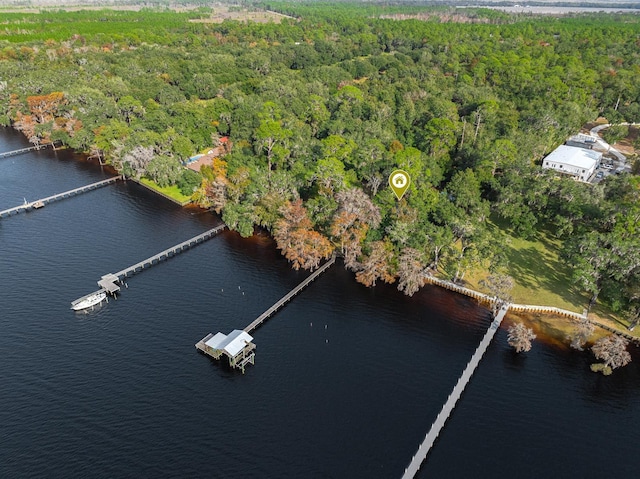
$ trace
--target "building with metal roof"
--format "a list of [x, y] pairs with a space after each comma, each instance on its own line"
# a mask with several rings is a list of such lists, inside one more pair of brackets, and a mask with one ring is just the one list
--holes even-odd
[[570, 146], [588, 149], [593, 149], [597, 142], [597, 138], [586, 134], [579, 133], [579, 134], [573, 136], [568, 139], [565, 144], [568, 146]]
[[548, 155], [543, 161], [543, 168], [552, 169], [561, 173], [567, 174], [586, 182], [593, 174], [600, 164], [602, 157], [602, 153], [592, 150], [564, 145], [561, 145]]
[[255, 360], [255, 344], [252, 343], [253, 337], [243, 330], [234, 330], [227, 335], [219, 332], [214, 335], [210, 333], [195, 345], [197, 349], [214, 358], [218, 359], [223, 355], [227, 356], [231, 367], [240, 368], [244, 374], [246, 364], [254, 364]]

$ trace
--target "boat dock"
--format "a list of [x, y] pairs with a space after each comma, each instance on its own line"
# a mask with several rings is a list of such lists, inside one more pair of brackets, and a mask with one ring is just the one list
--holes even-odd
[[99, 188], [115, 182], [123, 178], [121, 176], [118, 176], [87, 185], [78, 188], [44, 198], [31, 202], [26, 202], [22, 205], [1, 211], [0, 212], [0, 218], [9, 216], [23, 212], [44, 207], [47, 204], [59, 200], [73, 196]]
[[255, 345], [252, 341], [253, 337], [243, 330], [234, 330], [228, 335], [219, 332], [214, 335], [210, 333], [195, 345], [197, 350], [217, 360], [219, 360], [223, 355], [227, 357], [230, 366], [241, 370], [244, 375], [245, 367], [249, 364], [255, 364]]
[[244, 329], [245, 332], [250, 333], [256, 328], [280, 309], [297, 294], [335, 263], [336, 257], [334, 254], [329, 260], [297, 286], [262, 314], [246, 327]]
[[72, 302], [72, 305], [76, 304], [87, 297], [100, 291], [104, 291], [112, 295], [119, 291], [121, 283], [125, 278], [132, 275], [184, 251], [192, 247], [202, 243], [211, 238], [227, 227], [224, 223], [205, 232], [187, 240], [179, 244], [166, 249], [144, 260], [115, 273], [110, 273], [105, 275], [97, 282], [100, 289], [97, 291], [84, 296]]
[[0, 159], [4, 158], [18, 155], [26, 153], [32, 151], [48, 148], [53, 146], [53, 142], [45, 145], [37, 145], [16, 150], [0, 153]]
[[463, 392], [470, 380], [478, 365], [500, 326], [509, 308], [508, 304], [502, 307], [492, 322], [479, 345], [467, 365], [429, 431], [403, 474], [402, 479], [411, 479], [415, 477], [419, 470], [427, 455], [454, 409]]
[[241, 369], [244, 375], [246, 365], [255, 363], [255, 345], [252, 341], [254, 337], [249, 334], [262, 323], [274, 314], [296, 295], [335, 263], [336, 255], [334, 254], [330, 259], [287, 294], [242, 330], [234, 330], [228, 336], [220, 332], [215, 334], [209, 333], [194, 346], [199, 351], [217, 360], [223, 356], [227, 357], [231, 367]]

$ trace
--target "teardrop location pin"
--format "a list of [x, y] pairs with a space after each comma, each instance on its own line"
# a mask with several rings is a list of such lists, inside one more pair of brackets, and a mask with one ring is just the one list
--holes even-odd
[[389, 177], [389, 184], [398, 199], [400, 201], [409, 187], [411, 182], [409, 174], [403, 170], [394, 170]]

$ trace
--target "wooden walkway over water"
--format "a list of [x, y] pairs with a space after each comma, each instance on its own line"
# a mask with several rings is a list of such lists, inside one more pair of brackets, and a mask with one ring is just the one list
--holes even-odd
[[261, 324], [281, 308], [297, 294], [301, 291], [319, 276], [334, 264], [336, 259], [334, 254], [329, 260], [297, 286], [262, 314], [246, 327], [244, 329], [245, 332], [250, 333]]
[[72, 302], [72, 305], [91, 295], [101, 291], [105, 291], [110, 294], [113, 294], [120, 290], [120, 282], [126, 278], [171, 257], [206, 241], [214, 236], [226, 228], [226, 224], [222, 224], [196, 236], [164, 250], [146, 259], [115, 273], [110, 273], [104, 276], [97, 282], [100, 289], [97, 291], [84, 296]]
[[1, 211], [0, 212], [0, 218], [9, 216], [41, 207], [47, 204], [55, 201], [73, 196], [99, 188], [115, 182], [121, 179], [123, 177], [117, 176], [111, 178], [87, 185], [31, 202], [26, 202], [22, 205]]
[[54, 145], [50, 143], [45, 145], [37, 145], [16, 150], [0, 153], [0, 159], [4, 158], [18, 155], [29, 152], [47, 148]]
[[509, 305], [505, 305], [499, 311], [470, 360], [433, 424], [401, 478], [406, 479], [411, 479], [415, 477], [430, 450], [456, 405], [492, 340], [509, 308]]
[[192, 247], [202, 243], [213, 237], [226, 228], [226, 224], [222, 224], [205, 232], [187, 240], [179, 244], [166, 249], [146, 259], [113, 274], [115, 276], [119, 279], [123, 279], [142, 270], [169, 258], [186, 250]]

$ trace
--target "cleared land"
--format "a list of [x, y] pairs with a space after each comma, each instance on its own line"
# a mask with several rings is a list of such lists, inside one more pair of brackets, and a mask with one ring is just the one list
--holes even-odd
[[151, 180], [146, 178], [141, 178], [140, 183], [149, 188], [161, 194], [175, 202], [181, 205], [186, 205], [191, 201], [191, 197], [182, 194], [177, 186], [175, 185], [168, 187], [161, 187]]
[[280, 23], [283, 18], [292, 18], [285, 15], [274, 12], [263, 10], [251, 10], [244, 9], [240, 10], [232, 9], [228, 7], [215, 7], [208, 18], [192, 19], [188, 21], [198, 23], [221, 23], [226, 20], [230, 20], [244, 22], [267, 23], [271, 22], [276, 23]]
[[[513, 277], [515, 285], [511, 292], [514, 303], [551, 306], [582, 313], [589, 301], [589, 296], [574, 287], [571, 280], [572, 269], [560, 260], [562, 242], [543, 230], [537, 232], [535, 237], [531, 239], [518, 238], [503, 224], [494, 218], [488, 225], [496, 237], [504, 237], [505, 253], [508, 261], [507, 274]], [[536, 323], [535, 331], [549, 337], [555, 337], [559, 342], [573, 328], [573, 320], [542, 314], [520, 313], [509, 313], [530, 323]], [[621, 320], [605, 305], [598, 303], [590, 312], [589, 317], [609, 326], [640, 338], [640, 328], [636, 328], [633, 332], [627, 330], [628, 323]], [[489, 275], [486, 270], [476, 269], [465, 276], [465, 287], [488, 293], [479, 283]], [[595, 338], [606, 333], [602, 330], [598, 330]]]
[[[573, 287], [571, 280], [571, 269], [560, 260], [561, 242], [544, 231], [538, 231], [533, 239], [525, 239], [517, 237], [504, 225], [494, 219], [489, 224], [490, 229], [497, 238], [503, 237], [505, 246], [504, 252], [508, 261], [508, 274], [513, 277], [515, 284], [511, 293], [515, 303], [553, 306], [581, 313], [588, 303], [588, 298]], [[479, 282], [487, 276], [487, 271], [475, 271], [465, 277], [470, 288], [482, 291]]]

